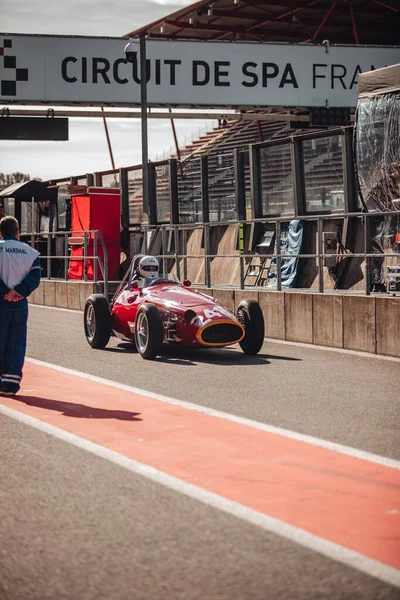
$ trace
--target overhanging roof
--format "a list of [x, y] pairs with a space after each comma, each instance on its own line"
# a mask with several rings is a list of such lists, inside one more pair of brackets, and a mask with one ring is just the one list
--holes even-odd
[[382, 94], [387, 94], [396, 92], [400, 92], [400, 64], [391, 66], [360, 74], [358, 81], [358, 98], [368, 98]]
[[320, 43], [325, 40], [340, 44], [397, 45], [400, 39], [400, 6], [397, 0], [215, 0], [202, 0], [183, 8], [150, 24], [125, 34], [133, 38], [145, 32], [152, 38], [215, 40], [242, 40], [280, 42], [298, 42]]
[[31, 201], [32, 199], [40, 201], [55, 199], [57, 198], [57, 190], [49, 188], [47, 183], [35, 180], [31, 180], [25, 182], [15, 183], [0, 191], [0, 197], [13, 198], [25, 201]]

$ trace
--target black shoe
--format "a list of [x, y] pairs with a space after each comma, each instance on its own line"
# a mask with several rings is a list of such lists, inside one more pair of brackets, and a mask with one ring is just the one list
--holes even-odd
[[0, 387], [0, 394], [8, 396], [14, 396], [19, 390], [19, 385], [18, 387], [12, 384], [9, 384], [5, 382], [1, 382]]

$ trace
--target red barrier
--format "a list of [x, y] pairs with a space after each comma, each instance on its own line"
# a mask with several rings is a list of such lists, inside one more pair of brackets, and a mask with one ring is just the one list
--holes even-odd
[[[85, 267], [83, 258], [84, 252], [83, 241], [83, 231], [99, 230], [102, 235], [108, 255], [108, 279], [113, 280], [118, 280], [120, 259], [120, 190], [116, 188], [89, 188], [86, 195], [72, 196], [72, 235], [70, 239], [71, 254], [68, 274], [69, 278], [81, 280], [85, 279], [85, 268], [88, 281], [94, 280], [94, 259], [88, 259]], [[87, 236], [87, 256], [94, 256], [94, 234], [90, 232]], [[97, 239], [97, 253], [104, 265], [104, 254], [99, 239]], [[97, 266], [97, 277], [99, 281], [103, 279], [101, 271]]]

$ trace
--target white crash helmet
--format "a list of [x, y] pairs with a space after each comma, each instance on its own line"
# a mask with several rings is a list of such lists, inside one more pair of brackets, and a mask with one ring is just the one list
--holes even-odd
[[159, 276], [159, 264], [158, 260], [154, 257], [149, 255], [146, 255], [140, 260], [138, 269], [140, 277], [144, 277], [148, 279], [157, 279]]

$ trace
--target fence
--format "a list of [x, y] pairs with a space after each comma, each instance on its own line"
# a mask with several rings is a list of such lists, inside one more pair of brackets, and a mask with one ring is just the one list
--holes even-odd
[[[171, 262], [178, 278], [187, 279], [190, 261], [202, 262], [203, 281], [196, 281], [197, 285], [204, 285], [207, 289], [219, 285], [213, 280], [211, 265], [213, 261], [224, 261], [228, 276], [234, 262], [239, 264], [239, 279], [238, 286], [230, 286], [224, 281], [224, 287], [232, 287], [260, 289], [266, 285], [246, 286], [246, 270], [255, 257], [268, 257], [269, 261], [274, 261], [276, 281], [275, 289], [282, 291], [282, 268], [284, 261], [303, 260], [314, 260], [317, 267], [317, 290], [321, 293], [325, 292], [324, 277], [324, 267], [337, 260], [354, 261], [365, 264], [364, 291], [367, 296], [371, 294], [371, 262], [387, 261], [392, 263], [390, 268], [400, 288], [400, 236], [398, 232], [400, 224], [400, 211], [392, 211], [384, 213], [334, 213], [323, 215], [306, 215], [297, 221], [316, 224], [316, 252], [300, 253], [286, 253], [281, 251], [281, 238], [282, 224], [293, 220], [289, 217], [251, 219], [245, 223], [252, 228], [259, 226], [262, 230], [272, 232], [270, 239], [280, 240], [268, 254], [246, 253], [243, 249], [239, 249], [236, 254], [219, 252], [211, 253], [211, 233], [213, 228], [221, 227], [221, 223], [205, 223], [191, 226], [177, 225], [163, 225], [149, 230], [161, 233], [163, 252], [157, 256], [161, 263], [163, 272], [171, 271]], [[362, 239], [362, 251], [350, 251], [346, 249], [341, 240], [337, 238], [337, 246], [324, 253], [323, 235], [327, 224], [340, 220], [348, 223], [351, 219], [355, 220], [361, 225]], [[382, 220], [392, 219], [395, 231], [389, 244], [396, 251], [373, 252], [371, 246], [371, 221]], [[188, 237], [196, 230], [200, 232], [198, 238], [202, 240], [203, 253], [188, 253]], [[240, 229], [244, 223], [235, 221], [229, 224], [237, 227], [237, 239], [240, 239]], [[172, 245], [174, 249], [166, 253], [165, 248]], [[254, 240], [249, 242], [249, 246], [255, 246]], [[331, 239], [336, 237], [332, 233]]]
[[[286, 216], [294, 217], [343, 211], [348, 213], [360, 210], [361, 204], [356, 188], [352, 145], [353, 127], [343, 127], [317, 132], [297, 134], [248, 145], [239, 149], [219, 148], [217, 153], [211, 148], [208, 154], [182, 161], [171, 159], [149, 163], [149, 196], [143, 204], [142, 166], [138, 165], [71, 177], [70, 182], [107, 187], [120, 187], [122, 191], [122, 226], [128, 228], [167, 223], [174, 224], [220, 222]], [[65, 178], [53, 181], [57, 183], [66, 182]]]
[[[399, 260], [400, 212], [364, 213], [355, 180], [352, 139], [353, 127], [341, 127], [322, 131], [298, 134], [287, 137], [278, 137], [237, 149], [219, 147], [218, 153], [211, 148], [209, 153], [180, 162], [173, 159], [149, 163], [148, 198], [143, 202], [143, 174], [141, 165], [73, 177], [71, 183], [85, 182], [89, 185], [120, 186], [122, 195], [121, 223], [124, 231], [151, 232], [159, 229], [162, 240], [161, 261], [169, 266], [173, 260], [175, 269], [186, 278], [188, 264], [194, 261], [202, 263], [203, 281], [198, 282], [207, 287], [213, 286], [214, 266], [223, 262], [228, 270], [235, 261], [238, 266], [237, 286], [243, 289], [247, 284], [254, 246], [248, 244], [249, 254], [242, 250], [235, 254], [211, 247], [213, 227], [232, 225], [238, 229], [245, 227], [254, 230], [264, 227], [272, 231], [276, 240], [280, 240], [282, 227], [289, 221], [300, 220], [309, 225], [312, 235], [302, 249], [303, 254], [284, 254], [278, 243], [269, 258], [275, 261], [276, 289], [282, 289], [282, 267], [290, 260], [298, 260], [301, 265], [314, 261], [312, 268], [318, 291], [323, 292], [327, 286], [324, 268], [333, 262], [332, 252], [325, 252], [326, 234], [333, 222], [340, 222], [342, 231], [351, 229], [350, 224], [357, 222], [357, 229], [350, 244], [343, 243], [340, 234], [335, 252], [335, 260], [344, 263], [364, 264], [365, 274], [363, 284], [366, 295], [371, 292], [371, 275], [377, 262], [384, 261], [396, 279], [400, 269]], [[381, 252], [377, 249], [371, 225], [377, 219], [397, 218], [396, 239], [386, 239], [386, 246]], [[196, 231], [201, 240], [188, 244], [189, 232]], [[257, 277], [253, 287], [262, 287]], [[145, 233], [145, 252], [149, 236]], [[174, 250], [170, 251], [172, 239]]]
[[[202, 274], [202, 280], [196, 280], [194, 284], [208, 288], [219, 286], [246, 289], [265, 289], [288, 290], [288, 286], [281, 282], [283, 269], [291, 261], [312, 262], [317, 272], [316, 280], [318, 293], [326, 292], [325, 269], [335, 261], [355, 261], [358, 265], [365, 264], [364, 291], [367, 296], [371, 294], [371, 265], [377, 261], [391, 263], [385, 270], [387, 278], [389, 272], [398, 285], [392, 292], [400, 291], [400, 236], [396, 232], [392, 236], [385, 234], [386, 246], [385, 252], [373, 252], [371, 246], [371, 222], [384, 221], [390, 219], [395, 232], [399, 230], [400, 220], [400, 210], [384, 213], [335, 213], [324, 215], [308, 215], [294, 221], [316, 226], [315, 252], [289, 253], [281, 249], [282, 229], [288, 222], [293, 221], [291, 217], [265, 218], [247, 221], [246, 226], [249, 230], [247, 246], [255, 249], [250, 252], [245, 252], [243, 236], [244, 223], [236, 221], [223, 225], [224, 232], [230, 227], [235, 229], [235, 243], [228, 241], [229, 248], [239, 247], [236, 253], [221, 251], [213, 234], [217, 228], [221, 228], [221, 223], [212, 223], [177, 225], [168, 224], [146, 228], [145, 233], [145, 251], [151, 251], [151, 236], [158, 235], [161, 251], [157, 255], [164, 273], [175, 271], [178, 279], [187, 279], [194, 263]], [[30, 238], [32, 246], [37, 245], [36, 238], [41, 237], [46, 246], [46, 253], [40, 252], [44, 278], [68, 279], [69, 261], [81, 261], [83, 265], [83, 280], [88, 281], [88, 261], [93, 261], [93, 281], [98, 282], [98, 267], [104, 282], [104, 293], [108, 294], [108, 255], [101, 232], [97, 230], [22, 234], [21, 238]], [[362, 238], [360, 251], [349, 251], [333, 231], [329, 224], [346, 223], [348, 227], [351, 220], [357, 221]], [[324, 233], [332, 234], [330, 239], [337, 239], [336, 246], [325, 251]], [[191, 252], [188, 242], [193, 233], [197, 234], [196, 252]], [[74, 247], [82, 247], [82, 256], [72, 256], [69, 250]], [[267, 243], [256, 245], [257, 237], [267, 234]], [[270, 277], [259, 277], [262, 270], [268, 268]], [[236, 268], [238, 276], [236, 283], [229, 283]], [[214, 273], [215, 265], [219, 265], [219, 282]], [[88, 247], [93, 242], [93, 254], [88, 255]], [[300, 286], [296, 285], [295, 289], [308, 287], [315, 290], [312, 286]], [[221, 281], [221, 272], [227, 279]], [[253, 263], [255, 258], [262, 262]], [[268, 266], [264, 266], [267, 258]]]
[[[104, 294], [108, 296], [108, 254], [101, 231], [97, 230], [76, 230], [67, 232], [53, 232], [45, 234], [35, 232], [27, 234], [21, 234], [21, 239], [28, 238], [32, 247], [36, 247], [36, 238], [41, 238], [45, 240], [47, 249], [46, 254], [40, 254], [41, 265], [43, 270], [43, 276], [48, 279], [69, 279], [69, 268], [71, 261], [77, 263], [81, 262], [83, 266], [83, 281], [89, 281], [88, 272], [89, 261], [93, 261], [93, 282], [98, 283], [98, 269], [100, 269], [101, 276], [104, 283]], [[72, 255], [68, 250], [74, 247], [82, 248], [82, 256], [78, 256]], [[93, 254], [88, 254], [88, 249], [90, 242], [93, 242]], [[102, 258], [99, 251], [101, 249]], [[57, 243], [60, 240], [61, 244]]]

